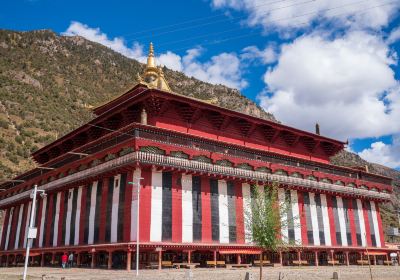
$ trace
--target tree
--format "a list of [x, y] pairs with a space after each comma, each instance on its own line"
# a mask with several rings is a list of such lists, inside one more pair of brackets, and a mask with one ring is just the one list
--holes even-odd
[[[293, 222], [295, 218], [288, 220], [287, 215], [290, 210], [290, 203], [284, 196], [279, 199], [278, 190], [278, 183], [271, 183], [264, 186], [262, 190], [260, 190], [260, 186], [253, 185], [251, 188], [251, 198], [249, 204], [251, 205], [245, 205], [245, 224], [250, 236], [249, 236], [253, 243], [264, 250], [274, 252], [288, 248], [288, 247], [294, 243], [289, 242], [288, 237], [281, 234], [283, 228], [287, 228], [290, 223], [295, 227], [299, 227], [301, 225], [294, 225]], [[260, 280], [262, 279], [263, 256], [261, 251], [260, 258]]]

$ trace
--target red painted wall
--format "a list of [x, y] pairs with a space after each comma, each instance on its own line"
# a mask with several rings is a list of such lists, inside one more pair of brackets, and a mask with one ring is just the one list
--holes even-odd
[[123, 241], [126, 242], [130, 242], [131, 217], [132, 197], [133, 189], [137, 190], [136, 187], [138, 186], [134, 185], [128, 183], [130, 182], [134, 182], [133, 177], [133, 171], [129, 171], [127, 174], [124, 202], [124, 214], [123, 221], [124, 219], [123, 230]]
[[210, 189], [210, 185], [209, 178], [205, 177], [201, 178], [202, 182], [201, 183], [201, 192], [202, 214], [202, 242], [207, 243], [208, 243], [212, 242], [211, 223], [211, 208]]
[[172, 173], [172, 209], [172, 242], [174, 242], [178, 243], [182, 242], [182, 187], [180, 177], [181, 177], [179, 173], [173, 172], [175, 173]]
[[151, 192], [152, 194], [151, 185], [152, 185], [151, 180], [151, 170], [142, 169], [141, 177], [145, 179], [142, 180], [142, 187], [140, 197], [140, 234], [139, 232], [141, 242], [149, 242], [150, 240], [151, 213]]
[[240, 244], [244, 244], [245, 242], [245, 215], [243, 205], [242, 184], [241, 182], [237, 181], [234, 182], [235, 186], [236, 204], [236, 229], [237, 243]]

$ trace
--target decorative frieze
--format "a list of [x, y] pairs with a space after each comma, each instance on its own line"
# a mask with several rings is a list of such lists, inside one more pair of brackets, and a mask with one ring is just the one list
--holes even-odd
[[[383, 192], [379, 192], [366, 189], [343, 186], [330, 183], [314, 181], [301, 178], [297, 178], [278, 174], [271, 174], [263, 172], [218, 165], [206, 162], [168, 156], [140, 151], [137, 151], [118, 158], [117, 158], [87, 169], [47, 183], [38, 188], [48, 190], [59, 188], [67, 184], [76, 183], [98, 176], [107, 171], [137, 162], [144, 164], [149, 164], [159, 166], [176, 168], [216, 175], [225, 176], [257, 182], [277, 182], [284, 185], [300, 187], [308, 191], [325, 192], [335, 193], [339, 195], [364, 197], [369, 199], [390, 200], [390, 194]], [[30, 190], [7, 198], [0, 201], [0, 207], [7, 205], [29, 196]]]

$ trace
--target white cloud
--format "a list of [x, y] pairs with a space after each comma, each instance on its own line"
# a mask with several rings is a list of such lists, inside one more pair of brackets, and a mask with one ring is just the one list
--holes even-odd
[[241, 59], [250, 61], [251, 62], [255, 62], [259, 61], [263, 64], [269, 64], [275, 62], [277, 58], [277, 53], [274, 47], [272, 46], [267, 46], [265, 49], [261, 50], [256, 46], [249, 46], [247, 47], [246, 47], [242, 50]]
[[396, 27], [398, 28], [393, 29], [389, 35], [388, 39], [387, 40], [387, 41], [389, 44], [397, 42], [400, 38], [400, 27]]
[[107, 34], [103, 33], [99, 28], [92, 28], [85, 24], [79, 22], [73, 21], [65, 32], [62, 33], [62, 35], [69, 36], [81, 36], [91, 41], [104, 45], [117, 52], [118, 52], [127, 57], [135, 59], [143, 63], [146, 58], [143, 51], [143, 46], [135, 42], [132, 47], [128, 47], [125, 42], [123, 38], [118, 37], [111, 39], [108, 38]]
[[224, 53], [211, 57], [209, 61], [204, 63], [200, 63], [197, 58], [201, 53], [201, 49], [193, 49], [188, 51], [186, 55], [182, 58], [184, 73], [189, 76], [192, 76], [204, 81], [215, 84], [223, 84], [232, 87], [241, 89], [247, 86], [247, 82], [242, 78], [241, 61], [235, 53]]
[[[242, 76], [242, 67], [240, 58], [234, 53], [222, 53], [211, 57], [209, 61], [204, 62], [200, 62], [199, 57], [202, 51], [201, 48], [189, 49], [183, 57], [170, 51], [160, 54], [157, 58], [158, 63], [167, 67], [173, 70], [184, 72], [187, 76], [192, 76], [203, 81], [215, 84], [222, 84], [231, 87], [241, 89], [247, 86], [247, 82]], [[66, 31], [61, 34], [67, 36], [81, 36], [91, 41], [96, 42], [108, 47], [117, 52], [127, 57], [135, 59], [143, 63], [147, 60], [143, 45], [137, 42], [133, 42], [132, 47], [127, 46], [123, 38], [110, 38], [98, 28], [92, 28], [85, 24], [78, 22], [72, 22]]]
[[351, 32], [341, 38], [328, 39], [316, 34], [309, 35], [298, 38], [292, 43], [283, 46], [276, 66], [267, 70], [264, 79], [268, 89], [259, 96], [262, 107], [274, 114], [279, 120], [299, 128], [312, 131], [315, 123], [320, 123], [322, 134], [340, 139], [353, 138], [373, 137], [400, 132], [400, 94], [398, 82], [394, 77], [394, 73], [390, 66], [395, 62], [396, 57], [389, 49], [385, 42], [377, 37], [363, 32]]
[[392, 140], [392, 144], [386, 144], [381, 141], [375, 142], [371, 144], [370, 148], [365, 149], [358, 154], [364, 159], [368, 161], [384, 165], [393, 168], [400, 168], [400, 136], [394, 136]]
[[[339, 0], [299, 1], [295, 0], [283, 1], [270, 1], [266, 3], [264, 0], [212, 0], [212, 7], [219, 9], [224, 9], [229, 8], [246, 12], [249, 14], [246, 22], [249, 26], [262, 25], [266, 30], [285, 29], [290, 29], [311, 26], [315, 23], [325, 23], [328, 21], [341, 26], [346, 26], [378, 29], [383, 26], [387, 25], [392, 15], [396, 13], [400, 6], [400, 2], [375, 0], [366, 1], [354, 0]], [[382, 5], [386, 3], [393, 3], [390, 5]]]
[[160, 65], [164, 65], [173, 70], [178, 71], [183, 71], [182, 66], [182, 57], [170, 51], [167, 51], [167, 52], [160, 55], [159, 56], [157, 59], [159, 61], [157, 61]]

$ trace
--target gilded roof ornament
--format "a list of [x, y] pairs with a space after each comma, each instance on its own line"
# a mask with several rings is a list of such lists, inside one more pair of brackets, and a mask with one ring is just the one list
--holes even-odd
[[154, 53], [154, 48], [152, 43], [150, 43], [149, 50], [146, 67], [144, 73], [140, 76], [139, 74], [138, 76], [138, 80], [140, 84], [143, 84], [150, 88], [153, 88], [165, 91], [169, 91], [170, 92], [171, 90], [164, 76], [164, 74], [161, 66], [156, 66], [155, 58]]

